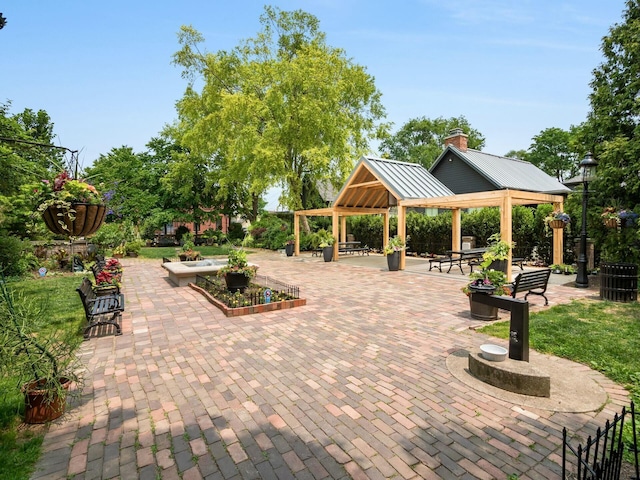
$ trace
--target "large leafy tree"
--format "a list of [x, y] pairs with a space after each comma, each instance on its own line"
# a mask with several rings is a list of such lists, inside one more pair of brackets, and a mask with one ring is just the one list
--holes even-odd
[[450, 133], [452, 129], [461, 128], [468, 137], [468, 148], [480, 150], [484, 147], [485, 139], [479, 131], [471, 127], [467, 119], [463, 115], [446, 119], [442, 117], [431, 119], [424, 117], [415, 118], [408, 121], [394, 134], [381, 141], [380, 150], [382, 154], [396, 160], [421, 164], [426, 168], [430, 167], [444, 149], [444, 140]]
[[591, 148], [599, 162], [598, 177], [594, 186], [595, 201], [603, 205], [612, 201], [630, 209], [640, 205], [640, 114], [640, 42], [640, 3], [636, 0], [627, 0], [622, 23], [613, 25], [602, 41], [601, 47], [605, 61], [594, 70], [591, 84], [592, 90], [590, 97], [591, 109], [585, 131], [587, 147]]
[[534, 136], [526, 159], [560, 181], [565, 180], [576, 175], [580, 156], [582, 150], [574, 139], [574, 127], [569, 131], [564, 130], [556, 127], [552, 127], [541, 131], [538, 135]]
[[39, 198], [37, 191], [41, 184], [42, 179], [52, 178], [53, 174], [62, 168], [63, 160], [63, 149], [46, 147], [54, 142], [53, 125], [48, 114], [43, 109], [35, 112], [29, 108], [17, 114], [10, 114], [10, 102], [0, 105], [0, 176], [0, 227], [12, 234], [22, 237], [34, 236], [37, 222], [34, 222], [33, 214], [37, 207]]
[[[344, 51], [327, 45], [317, 18], [300, 10], [289, 12], [266, 6], [260, 20], [263, 28], [256, 37], [245, 41], [231, 51], [205, 52], [197, 47], [205, 39], [192, 27], [182, 27], [178, 38], [182, 47], [174, 56], [175, 63], [183, 68], [189, 84], [183, 98], [177, 103], [178, 121], [171, 129], [174, 138], [199, 159], [208, 159], [210, 171], [217, 175], [216, 180], [221, 198], [229, 197], [232, 189], [240, 188], [256, 199], [270, 186], [280, 184], [283, 188], [282, 203], [292, 209], [300, 209], [306, 206], [304, 183], [328, 180], [339, 185], [349, 172], [358, 156], [367, 150], [369, 141], [380, 133], [385, 126], [378, 121], [385, 115], [373, 77], [347, 57]], [[196, 88], [196, 81], [203, 82], [199, 92]]]
[[[123, 146], [118, 148], [113, 148], [109, 153], [100, 155], [91, 168], [87, 168], [87, 174], [95, 183], [99, 184], [102, 192], [108, 197], [109, 207], [115, 218], [125, 218], [133, 223], [137, 228], [156, 209], [162, 206], [162, 190], [160, 186], [160, 180], [168, 169], [161, 154], [159, 158], [152, 149], [142, 153], [135, 153], [131, 147]], [[147, 146], [165, 147], [158, 139], [154, 139]]]

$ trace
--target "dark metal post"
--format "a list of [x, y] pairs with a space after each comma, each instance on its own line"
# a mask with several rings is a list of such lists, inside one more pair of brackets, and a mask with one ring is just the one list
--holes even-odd
[[588, 183], [585, 179], [583, 182], [582, 211], [582, 222], [580, 240], [580, 252], [577, 263], [578, 269], [575, 284], [576, 288], [587, 288], [589, 284], [587, 268], [587, 258], [586, 254], [587, 242], [587, 233], [586, 228], [588, 197]]
[[579, 163], [582, 169], [583, 179], [582, 215], [582, 220], [580, 242], [580, 252], [577, 263], [578, 269], [575, 284], [576, 288], [587, 288], [589, 284], [587, 266], [587, 217], [588, 195], [588, 183], [593, 177], [593, 171], [599, 163], [593, 158], [591, 153], [587, 153], [584, 159]]

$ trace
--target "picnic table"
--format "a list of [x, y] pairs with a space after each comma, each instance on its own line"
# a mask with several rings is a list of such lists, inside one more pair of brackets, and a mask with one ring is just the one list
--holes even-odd
[[339, 253], [353, 254], [356, 252], [360, 253], [364, 255], [366, 253], [368, 256], [369, 250], [368, 246], [362, 247], [360, 241], [348, 241], [344, 242], [339, 242], [338, 245]]
[[488, 248], [482, 247], [483, 248], [478, 248], [454, 250], [447, 250], [444, 256], [433, 258], [429, 260], [430, 265], [429, 270], [431, 270], [436, 265], [442, 273], [442, 263], [449, 263], [449, 268], [446, 273], [449, 273], [454, 264], [458, 265], [462, 274], [464, 274], [462, 267], [463, 261], [468, 263], [482, 258], [482, 254], [486, 252]]

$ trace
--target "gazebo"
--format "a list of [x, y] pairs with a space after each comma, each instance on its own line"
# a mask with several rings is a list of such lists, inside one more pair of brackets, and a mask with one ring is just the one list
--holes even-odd
[[[512, 240], [512, 205], [531, 205], [549, 203], [559, 210], [563, 209], [564, 197], [560, 195], [506, 189], [455, 195], [444, 185], [419, 164], [402, 162], [365, 156], [361, 158], [338, 194], [332, 206], [326, 208], [296, 211], [294, 215], [295, 255], [299, 255], [299, 238], [300, 216], [332, 216], [332, 232], [335, 238], [346, 242], [346, 217], [352, 215], [376, 214], [384, 216], [383, 244], [388, 244], [390, 208], [397, 207], [398, 214], [398, 236], [406, 240], [406, 219], [407, 209], [414, 207], [447, 209], [452, 210], [452, 250], [459, 250], [461, 243], [461, 210], [465, 208], [499, 207], [501, 214], [500, 230], [501, 238], [510, 244]], [[563, 241], [562, 231], [554, 230], [553, 244], [554, 250], [553, 263], [562, 263]], [[339, 260], [337, 241], [334, 245], [333, 260]], [[405, 268], [405, 252], [402, 252], [400, 270]], [[511, 258], [509, 258], [507, 276], [511, 275]]]

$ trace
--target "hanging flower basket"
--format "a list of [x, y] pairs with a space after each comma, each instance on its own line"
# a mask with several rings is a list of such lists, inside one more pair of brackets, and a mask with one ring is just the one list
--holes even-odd
[[617, 228], [618, 226], [618, 219], [616, 218], [605, 218], [603, 221], [605, 226], [609, 228]]
[[549, 226], [554, 229], [564, 229], [566, 225], [566, 224], [563, 220], [557, 219], [549, 221]]
[[55, 234], [69, 236], [87, 236], [95, 233], [105, 220], [106, 214], [106, 206], [80, 203], [74, 203], [69, 207], [51, 205], [46, 208], [42, 214], [43, 219], [49, 230]]

